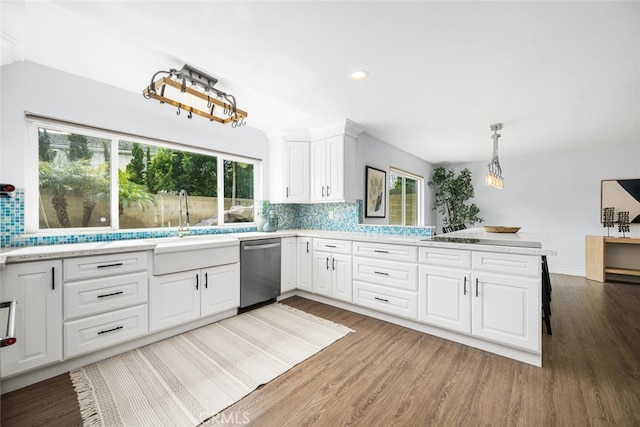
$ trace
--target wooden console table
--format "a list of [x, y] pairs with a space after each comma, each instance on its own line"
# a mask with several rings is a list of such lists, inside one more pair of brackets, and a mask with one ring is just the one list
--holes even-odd
[[640, 239], [636, 238], [602, 237], [604, 236], [586, 236], [586, 278], [594, 281], [604, 282], [607, 274], [611, 274], [640, 277]]

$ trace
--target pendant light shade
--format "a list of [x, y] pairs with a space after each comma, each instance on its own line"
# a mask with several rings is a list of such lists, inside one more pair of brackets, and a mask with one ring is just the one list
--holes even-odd
[[485, 176], [485, 184], [502, 190], [504, 183], [501, 167], [499, 162], [498, 151], [498, 139], [501, 135], [496, 132], [502, 129], [502, 123], [498, 123], [490, 125], [490, 128], [493, 132], [492, 138], [493, 140], [493, 154], [491, 162], [488, 165], [488, 170]]

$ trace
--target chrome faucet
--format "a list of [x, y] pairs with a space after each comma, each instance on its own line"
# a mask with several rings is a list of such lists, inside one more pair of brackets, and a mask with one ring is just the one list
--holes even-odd
[[[178, 197], [179, 205], [179, 218], [178, 233], [178, 237], [183, 237], [183, 235], [189, 233], [189, 217], [188, 198], [186, 190], [182, 189], [179, 193]], [[183, 201], [184, 199], [185, 214], [187, 214], [183, 217]], [[186, 217], [186, 221], [184, 223], [183, 220]]]

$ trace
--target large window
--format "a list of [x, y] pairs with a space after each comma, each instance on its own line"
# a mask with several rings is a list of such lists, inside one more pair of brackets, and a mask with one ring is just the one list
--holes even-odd
[[389, 177], [389, 224], [394, 225], [417, 226], [422, 225], [421, 204], [421, 190], [423, 183], [423, 178], [394, 168], [390, 168]]
[[234, 223], [252, 222], [254, 217], [254, 193], [258, 161], [222, 154], [146, 140], [125, 139], [109, 133], [47, 124], [37, 125], [38, 143], [38, 230], [85, 228], [136, 229], [177, 227], [179, 222], [179, 208], [178, 193], [183, 189], [187, 191], [190, 226], [210, 226]]

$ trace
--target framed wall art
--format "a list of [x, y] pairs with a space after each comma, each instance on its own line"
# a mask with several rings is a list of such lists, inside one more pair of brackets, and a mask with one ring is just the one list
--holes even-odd
[[[604, 208], [614, 208], [615, 216], [619, 212], [629, 211], [629, 223], [634, 224], [640, 224], [640, 179], [619, 179], [617, 180], [601, 180], [601, 214]], [[599, 221], [603, 221], [602, 215]]]
[[365, 181], [366, 179], [365, 210], [365, 217], [370, 218], [386, 218], [386, 204], [387, 200], [386, 195], [386, 173], [385, 171], [368, 166], [366, 166]]

